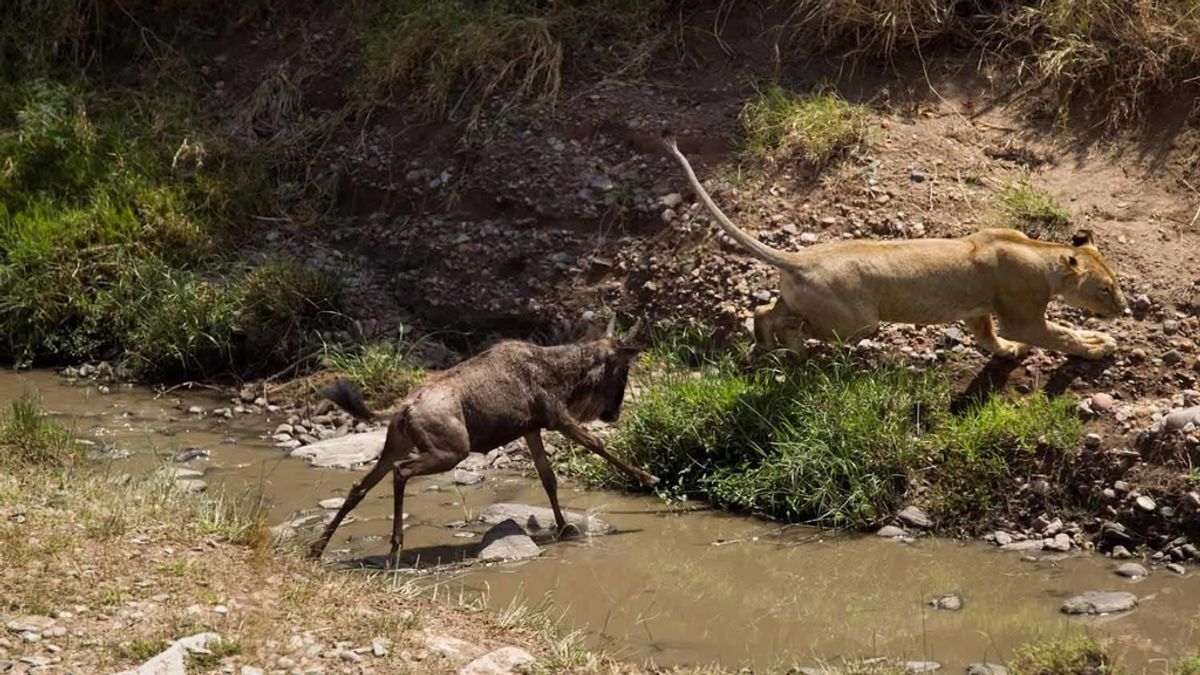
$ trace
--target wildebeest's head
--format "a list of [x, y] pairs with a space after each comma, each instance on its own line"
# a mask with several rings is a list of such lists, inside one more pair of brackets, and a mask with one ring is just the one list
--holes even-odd
[[640, 322], [636, 323], [625, 337], [619, 339], [614, 336], [614, 322], [610, 321], [604, 337], [582, 344], [590, 367], [571, 400], [571, 412], [580, 422], [598, 418], [607, 423], [615, 422], [619, 419], [631, 362], [642, 349], [634, 342]]

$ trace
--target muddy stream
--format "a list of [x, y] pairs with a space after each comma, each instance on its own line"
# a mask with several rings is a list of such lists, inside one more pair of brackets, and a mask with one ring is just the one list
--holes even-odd
[[[867, 535], [837, 535], [700, 509], [684, 511], [651, 498], [577, 489], [563, 480], [563, 506], [575, 510], [593, 509], [618, 531], [608, 535], [557, 542], [541, 541], [543, 557], [526, 563], [471, 567], [428, 579], [456, 593], [479, 594], [493, 609], [548, 603], [564, 629], [582, 631], [587, 645], [623, 658], [666, 665], [713, 663], [762, 669], [876, 655], [940, 662], [947, 673], [979, 661], [1003, 662], [1021, 641], [1083, 628], [1113, 639], [1116, 649], [1134, 669], [1163, 670], [1158, 660], [1200, 645], [1200, 572], [1181, 577], [1160, 569], [1136, 583], [1114, 576], [1112, 560], [1091, 554], [1024, 559], [1020, 553], [1003, 553], [982, 543], [925, 538], [906, 544]], [[157, 398], [147, 389], [116, 387], [107, 395], [90, 386], [68, 386], [50, 372], [0, 373], [0, 402], [36, 389], [47, 408], [83, 437], [133, 453], [126, 459], [112, 459], [111, 471], [147, 471], [190, 446], [207, 449], [212, 456], [186, 465], [204, 471], [210, 489], [235, 493], [260, 487], [272, 502], [271, 521], [281, 522], [329, 497], [342, 497], [360, 472], [314, 469], [274, 448], [268, 434], [285, 414], [247, 415], [225, 420], [186, 414], [188, 406], [224, 407], [226, 400], [201, 391], [177, 392]], [[453, 529], [446, 524], [469, 519], [496, 501], [546, 505], [540, 484], [515, 472], [491, 472], [483, 484], [462, 488], [443, 475], [411, 481], [406, 498], [406, 561], [421, 565], [459, 561], [473, 554], [483, 528]], [[330, 545], [331, 552], [358, 559], [386, 554], [391, 508], [390, 481], [384, 481], [371, 493]], [[1139, 608], [1121, 616], [1080, 619], [1063, 616], [1058, 608], [1066, 597], [1089, 590], [1130, 590], [1140, 597]], [[934, 610], [929, 598], [951, 592], [964, 598], [961, 612]]]

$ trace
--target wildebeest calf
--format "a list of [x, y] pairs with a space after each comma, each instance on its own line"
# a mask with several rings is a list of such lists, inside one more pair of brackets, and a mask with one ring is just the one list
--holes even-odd
[[[608, 452], [602, 442], [580, 424], [595, 419], [614, 423], [619, 417], [630, 365], [639, 350], [631, 342], [637, 326], [621, 341], [612, 336], [612, 322], [603, 338], [547, 348], [520, 341], [505, 341], [449, 369], [433, 375], [406, 397], [389, 425], [383, 451], [371, 471], [351, 489], [342, 507], [311, 547], [310, 556], [319, 557], [342, 520], [390, 470], [394, 477], [394, 517], [388, 565], [395, 568], [403, 541], [402, 506], [405, 484], [411, 477], [449, 471], [473, 452], [484, 453], [524, 436], [561, 533], [566, 525], [557, 497], [557, 483], [541, 440], [541, 429], [558, 431], [611, 463], [621, 471], [649, 486], [659, 479], [629, 465]], [[356, 389], [346, 381], [337, 381], [325, 393], [326, 397], [361, 420], [374, 418]]]

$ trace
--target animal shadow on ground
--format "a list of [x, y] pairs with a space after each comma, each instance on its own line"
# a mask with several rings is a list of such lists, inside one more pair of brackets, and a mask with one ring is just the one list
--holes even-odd
[[972, 379], [963, 391], [952, 397], [950, 408], [953, 415], [961, 414], [973, 407], [984, 403], [1006, 386], [1012, 373], [1020, 366], [1020, 362], [1010, 359], [993, 357], [985, 365]]
[[1098, 380], [1103, 371], [1112, 364], [1112, 357], [1099, 361], [1092, 361], [1073, 357], [1068, 359], [1052, 370], [1043, 388], [1044, 393], [1050, 396], [1057, 396], [1065, 394], [1071, 383], [1080, 378], [1091, 381]]
[[[481, 541], [477, 538], [462, 543], [433, 545], [402, 550], [400, 561], [408, 571], [427, 570], [442, 566], [451, 566], [474, 562]], [[378, 569], [386, 569], [386, 555], [370, 555], [343, 560], [340, 564], [347, 568]], [[530, 536], [539, 547], [545, 548], [554, 544], [588, 540], [588, 535], [574, 535], [558, 538], [549, 533]], [[606, 539], [618, 536], [643, 532], [641, 529], [634, 528], [615, 531], [594, 537]]]
[[[1017, 361], [997, 357], [990, 360], [974, 377], [963, 391], [952, 397], [950, 411], [954, 414], [961, 414], [973, 407], [984, 403], [1007, 385], [1012, 374], [1021, 364]], [[1094, 361], [1072, 356], [1068, 358], [1050, 372], [1041, 390], [1048, 396], [1059, 396], [1064, 394], [1076, 379], [1096, 380], [1110, 364], [1110, 360]]]

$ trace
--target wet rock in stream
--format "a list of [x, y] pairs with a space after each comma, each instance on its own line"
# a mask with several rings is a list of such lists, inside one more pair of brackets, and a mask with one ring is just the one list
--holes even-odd
[[1068, 599], [1061, 607], [1061, 611], [1066, 614], [1079, 615], [1100, 615], [1127, 611], [1136, 607], [1138, 603], [1137, 597], [1133, 594], [1128, 592], [1116, 592], [1090, 591]]
[[511, 519], [506, 519], [488, 530], [483, 536], [480, 546], [478, 556], [483, 561], [510, 561], [530, 559], [540, 555], [540, 550], [535, 542], [529, 537], [518, 523]]
[[[521, 526], [527, 534], [534, 534], [553, 531], [557, 526], [552, 509], [545, 507], [534, 506], [516, 503], [496, 503], [488, 506], [479, 514], [478, 521], [495, 526], [509, 519]], [[608, 533], [613, 530], [612, 526], [592, 514], [572, 511], [563, 511], [564, 517], [569, 525], [573, 525], [581, 534], [595, 535]]]
[[351, 434], [319, 441], [310, 445], [298, 447], [291, 452], [291, 456], [307, 459], [311, 466], [322, 468], [351, 468], [375, 460], [382, 451], [387, 432], [386, 428], [359, 434]]
[[1114, 573], [1119, 576], [1131, 579], [1140, 579], [1149, 576], [1148, 570], [1140, 564], [1134, 563], [1125, 563], [1118, 566], [1114, 569]]

